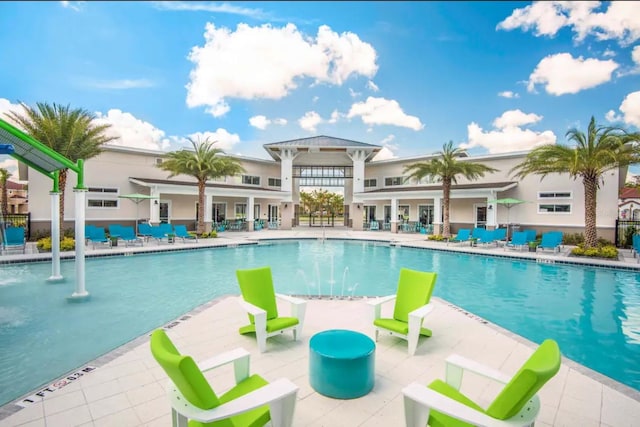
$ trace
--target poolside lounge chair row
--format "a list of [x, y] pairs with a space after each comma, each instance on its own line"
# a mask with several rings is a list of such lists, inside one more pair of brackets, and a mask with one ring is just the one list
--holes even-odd
[[144, 245], [144, 242], [153, 239], [159, 244], [163, 242], [173, 242], [177, 239], [181, 239], [183, 243], [189, 240], [198, 241], [197, 236], [190, 234], [184, 225], [161, 224], [158, 226], [152, 226], [148, 224], [139, 224], [138, 236], [136, 234], [133, 226], [125, 226], [117, 224], [110, 224], [108, 227], [108, 236], [104, 228], [88, 224], [85, 227], [85, 239], [87, 244], [91, 243], [94, 249], [98, 245], [102, 245], [110, 247], [119, 242], [123, 242], [127, 247], [131, 245]]
[[[173, 425], [204, 425], [199, 423], [228, 422], [220, 425], [256, 425], [291, 426], [299, 387], [286, 377], [269, 382], [257, 374], [249, 375], [250, 353], [241, 347], [197, 364], [190, 356], [180, 354], [164, 329], [158, 329], [152, 333], [150, 343], [151, 353], [170, 379], [167, 389], [172, 408]], [[446, 380], [434, 380], [428, 385], [414, 382], [403, 389], [406, 426], [415, 427], [429, 425], [533, 425], [541, 407], [537, 392], [560, 370], [561, 356], [557, 342], [547, 338], [534, 352], [516, 373], [511, 377], [454, 354], [446, 360]], [[430, 336], [432, 332], [422, 326], [422, 319], [432, 310], [429, 302], [436, 279], [436, 273], [401, 268], [397, 294], [377, 299], [369, 303], [375, 310], [374, 322], [376, 341], [379, 332], [386, 332], [409, 341], [409, 353], [413, 354], [420, 335]], [[292, 317], [278, 316], [276, 297], [283, 297], [275, 293], [270, 267], [262, 267], [236, 271], [242, 297], [238, 300], [249, 315], [250, 325], [241, 328], [240, 333], [256, 333], [260, 353], [266, 350], [265, 339], [286, 330], [294, 330], [294, 341], [302, 330], [306, 301], [291, 297], [284, 298], [292, 304]], [[486, 410], [464, 395], [460, 390], [464, 370], [476, 373], [505, 385]], [[234, 363], [235, 385], [223, 395], [216, 395], [203, 371]], [[395, 301], [393, 318], [382, 318], [379, 307], [386, 301]], [[326, 370], [336, 370], [340, 360], [327, 364]], [[343, 387], [342, 383], [330, 382], [331, 390]]]

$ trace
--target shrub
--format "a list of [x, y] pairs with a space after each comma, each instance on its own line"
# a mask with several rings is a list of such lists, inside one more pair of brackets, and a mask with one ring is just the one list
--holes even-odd
[[584, 242], [584, 237], [583, 233], [569, 233], [563, 235], [563, 244], [568, 245], [577, 245]]
[[636, 232], [636, 227], [632, 226], [625, 228], [624, 237], [624, 247], [632, 247], [633, 243], [633, 236]]
[[427, 240], [436, 241], [444, 241], [445, 239], [443, 235], [439, 234], [435, 234], [433, 235], [429, 235], [427, 238]]
[[586, 249], [583, 244], [579, 244], [578, 246], [571, 251], [571, 254], [576, 256], [593, 257], [611, 259], [618, 259], [618, 251], [616, 247], [612, 245], [600, 245]]
[[[52, 237], [49, 236], [38, 239], [36, 245], [39, 251], [47, 252], [52, 250], [52, 243], [51, 238]], [[60, 243], [60, 251], [73, 251], [75, 248], [75, 239], [68, 237], [64, 237]]]

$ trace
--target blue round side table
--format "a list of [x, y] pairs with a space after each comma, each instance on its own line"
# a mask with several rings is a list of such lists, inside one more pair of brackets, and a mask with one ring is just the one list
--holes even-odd
[[373, 389], [375, 376], [375, 344], [373, 340], [364, 334], [354, 331], [337, 329], [324, 331], [316, 334], [310, 339], [309, 372], [310, 385], [317, 392], [328, 397], [340, 399], [350, 399], [364, 396]]

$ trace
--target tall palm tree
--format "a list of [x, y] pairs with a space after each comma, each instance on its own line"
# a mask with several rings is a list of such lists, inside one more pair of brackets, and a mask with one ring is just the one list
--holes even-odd
[[604, 173], [610, 170], [640, 162], [640, 150], [636, 145], [628, 143], [640, 141], [640, 133], [630, 133], [619, 127], [598, 126], [592, 115], [586, 134], [575, 128], [569, 130], [565, 135], [571, 141], [575, 143], [575, 147], [558, 144], [540, 146], [529, 153], [523, 162], [513, 168], [510, 173], [515, 173], [515, 178], [523, 178], [531, 173], [541, 175], [541, 179], [552, 173], [567, 173], [574, 179], [581, 178], [584, 186], [585, 208], [585, 247], [593, 247], [597, 245], [596, 210], [596, 197], [600, 182]]
[[223, 155], [224, 151], [213, 146], [217, 141], [211, 141], [207, 138], [203, 141], [196, 141], [189, 139], [195, 151], [183, 149], [173, 152], [168, 153], [165, 160], [157, 167], [170, 172], [169, 178], [182, 174], [188, 175], [196, 178], [198, 187], [198, 215], [196, 232], [201, 235], [204, 231], [205, 184], [207, 180], [221, 177], [237, 175], [245, 171], [239, 160], [234, 158]]
[[1, 204], [1, 208], [0, 209], [2, 216], [6, 218], [8, 211], [8, 192], [6, 183], [11, 174], [7, 169], [0, 168]]
[[453, 142], [449, 141], [443, 145], [442, 151], [438, 152], [439, 157], [434, 158], [426, 162], [420, 162], [412, 164], [406, 166], [403, 173], [410, 173], [406, 179], [415, 178], [419, 180], [425, 177], [430, 177], [435, 181], [442, 182], [443, 190], [443, 237], [450, 237], [450, 194], [452, 184], [456, 184], [458, 177], [464, 177], [469, 180], [475, 180], [482, 177], [489, 172], [496, 172], [497, 170], [481, 163], [466, 161], [461, 161], [457, 159], [463, 156], [465, 152], [462, 148], [453, 148]]
[[[96, 156], [102, 151], [101, 146], [118, 138], [114, 136], [109, 136], [105, 133], [111, 126], [106, 124], [99, 125], [95, 124], [95, 115], [84, 109], [79, 108], [73, 109], [68, 105], [64, 106], [59, 104], [37, 103], [35, 109], [21, 102], [25, 113], [21, 114], [12, 111], [5, 114], [35, 139], [74, 162], [80, 159], [85, 160]], [[68, 168], [59, 170], [60, 206], [59, 210], [60, 218], [60, 230], [63, 231], [64, 218], [65, 194]]]

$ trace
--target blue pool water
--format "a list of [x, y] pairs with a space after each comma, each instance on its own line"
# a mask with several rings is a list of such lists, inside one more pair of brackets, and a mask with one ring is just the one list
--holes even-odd
[[434, 294], [490, 321], [538, 343], [547, 337], [557, 339], [565, 356], [632, 387], [640, 390], [640, 273], [629, 271], [564, 265], [538, 264], [528, 261], [441, 251], [393, 247], [367, 242], [301, 240], [292, 242], [117, 257], [93, 258], [86, 260], [86, 284], [92, 300], [84, 303], [67, 303], [66, 298], [74, 291], [74, 262], [62, 262], [62, 272], [67, 281], [58, 285], [44, 282], [51, 272], [51, 263], [35, 263], [0, 266], [0, 405], [19, 397], [218, 296], [238, 293], [235, 269], [271, 265], [277, 292], [292, 294], [376, 296], [395, 293], [399, 268], [404, 267], [439, 272]]

